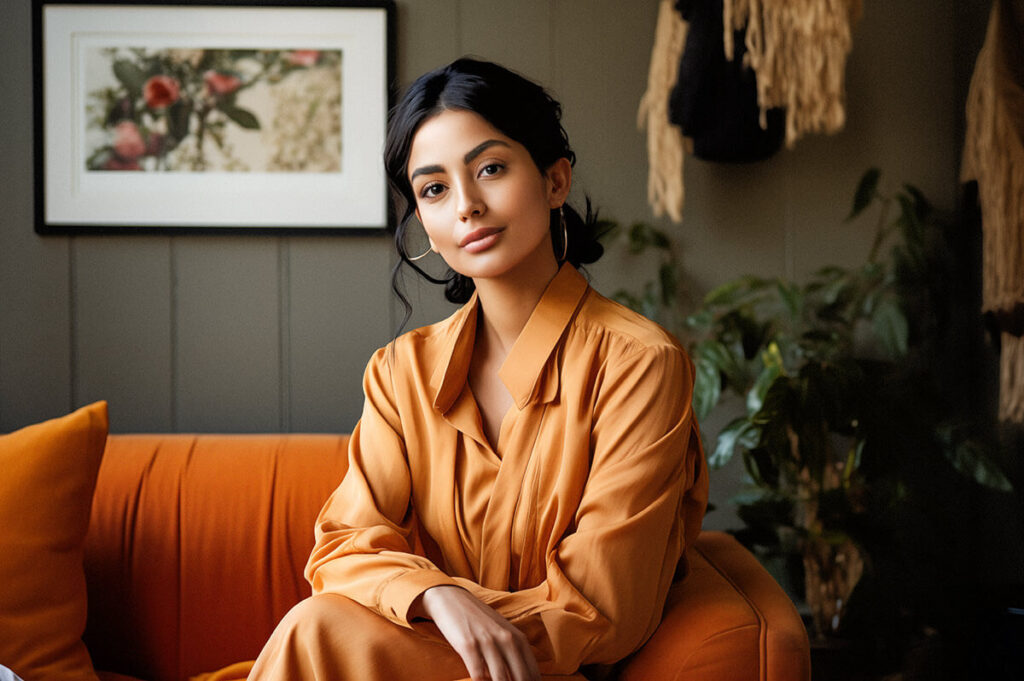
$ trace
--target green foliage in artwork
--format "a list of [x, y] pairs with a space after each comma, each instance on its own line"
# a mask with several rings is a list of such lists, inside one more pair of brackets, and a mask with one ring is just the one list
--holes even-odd
[[88, 151], [86, 165], [89, 170], [170, 170], [168, 155], [188, 143], [189, 170], [204, 170], [207, 166], [207, 143], [211, 142], [226, 154], [225, 134], [232, 125], [242, 130], [257, 131], [264, 127], [257, 114], [238, 104], [238, 94], [260, 84], [272, 85], [279, 83], [291, 74], [319, 66], [339, 68], [341, 56], [338, 51], [226, 49], [169, 49], [152, 51], [141, 48], [101, 49], [102, 57], [107, 60], [117, 86], [96, 89], [90, 93], [88, 128], [105, 131], [108, 142], [97, 143]]

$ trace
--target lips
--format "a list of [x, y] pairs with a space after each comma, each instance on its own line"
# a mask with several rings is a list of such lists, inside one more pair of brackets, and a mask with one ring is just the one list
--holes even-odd
[[459, 242], [458, 246], [472, 252], [476, 252], [488, 248], [496, 239], [497, 234], [503, 231], [504, 227], [488, 227], [477, 229], [464, 236]]

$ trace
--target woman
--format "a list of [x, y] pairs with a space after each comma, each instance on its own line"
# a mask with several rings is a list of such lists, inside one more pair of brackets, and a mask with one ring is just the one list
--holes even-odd
[[586, 221], [566, 204], [575, 159], [560, 121], [560, 107], [542, 88], [496, 65], [463, 58], [416, 80], [391, 115], [385, 156], [389, 181], [404, 207], [395, 239], [402, 262], [415, 266], [403, 243], [412, 215], [422, 224], [432, 251], [450, 266], [445, 295], [464, 306], [447, 320], [404, 334], [374, 355], [365, 371], [365, 410], [351, 437], [348, 474], [319, 514], [315, 547], [305, 571], [315, 594], [286, 615], [257, 662], [249, 679], [493, 679], [583, 678], [580, 667], [610, 665], [636, 650], [655, 630], [682, 552], [696, 537], [706, 504], [707, 476], [691, 407], [692, 364], [677, 343], [658, 326], [594, 292], [575, 268], [600, 256], [589, 209]]

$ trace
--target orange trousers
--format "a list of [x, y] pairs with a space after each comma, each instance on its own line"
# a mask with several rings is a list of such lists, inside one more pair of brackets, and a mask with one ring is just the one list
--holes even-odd
[[[470, 681], [467, 670], [460, 657], [439, 635], [433, 636], [397, 625], [342, 595], [321, 594], [301, 601], [280, 622], [250, 672], [249, 681]], [[581, 674], [568, 676], [544, 676], [545, 681], [586, 681]]]

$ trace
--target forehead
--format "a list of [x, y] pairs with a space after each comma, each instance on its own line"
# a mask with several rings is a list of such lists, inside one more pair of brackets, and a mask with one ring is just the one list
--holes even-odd
[[408, 166], [410, 171], [421, 165], [444, 163], [453, 158], [460, 158], [467, 151], [487, 140], [496, 139], [504, 142], [514, 148], [522, 148], [518, 143], [507, 137], [480, 115], [473, 112], [459, 109], [447, 109], [423, 122], [413, 137]]

